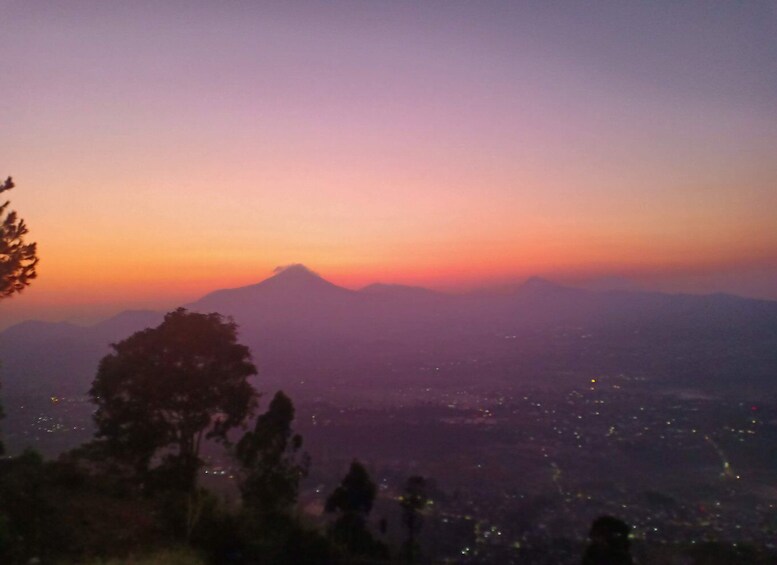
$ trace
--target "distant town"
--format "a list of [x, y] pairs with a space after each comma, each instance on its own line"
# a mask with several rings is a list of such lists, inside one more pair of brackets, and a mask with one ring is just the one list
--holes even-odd
[[[777, 443], [777, 403], [774, 398], [735, 398], [657, 387], [649, 379], [618, 375], [579, 375], [580, 385], [564, 390], [533, 389], [513, 390], [475, 386], [437, 391], [427, 387], [403, 387], [380, 396], [366, 393], [359, 403], [333, 389], [306, 394], [304, 384], [296, 386], [297, 427], [313, 460], [311, 475], [302, 486], [301, 506], [312, 519], [321, 518], [324, 498], [354, 457], [368, 465], [380, 487], [374, 519], [388, 521], [387, 538], [400, 535], [395, 500], [407, 475], [424, 475], [434, 484], [433, 505], [423, 532], [424, 547], [436, 560], [452, 563], [523, 563], [577, 563], [591, 520], [601, 514], [617, 515], [633, 526], [635, 553], [653, 547], [683, 547], [709, 543], [752, 545], [774, 551], [777, 533], [777, 470], [774, 466], [774, 447]], [[16, 451], [28, 446], [53, 456], [90, 438], [92, 407], [85, 397], [41, 396], [38, 400], [5, 399], [9, 418], [3, 423], [7, 442]], [[233, 460], [210, 456], [201, 478], [228, 499], [235, 496]]]

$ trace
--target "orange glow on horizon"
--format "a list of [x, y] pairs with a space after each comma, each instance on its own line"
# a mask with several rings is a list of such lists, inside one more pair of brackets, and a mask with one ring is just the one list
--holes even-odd
[[685, 23], [655, 20], [652, 8], [636, 7], [634, 19], [590, 19], [591, 31], [558, 18], [562, 11], [517, 3], [502, 10], [428, 10], [412, 5], [384, 7], [394, 16], [373, 18], [338, 3], [321, 7], [322, 22], [295, 3], [185, 9], [129, 4], [95, 13], [85, 5], [50, 12], [19, 1], [8, 6], [0, 23], [6, 45], [4, 78], [10, 85], [0, 106], [2, 175], [13, 175], [17, 186], [9, 197], [39, 246], [40, 276], [24, 294], [2, 304], [0, 328], [11, 319], [80, 317], [84, 308], [167, 307], [191, 301], [215, 289], [253, 284], [269, 276], [276, 265], [301, 262], [333, 282], [355, 289], [374, 282], [418, 285], [454, 291], [518, 281], [535, 274], [562, 281], [611, 276], [631, 277], [660, 290], [727, 291], [777, 299], [774, 271], [777, 261], [777, 137], [774, 89], [763, 78], [770, 51], [744, 48], [775, 37], [755, 8], [730, 7], [754, 28], [727, 26], [743, 50], [730, 49], [706, 8], [688, 8]]
[[738, 256], [721, 259], [700, 257], [694, 262], [684, 261], [682, 257], [666, 258], [648, 251], [638, 254], [643, 260], [629, 257], [620, 261], [608, 260], [601, 254], [566, 256], [554, 256], [537, 249], [531, 252], [524, 250], [519, 259], [497, 256], [459, 255], [458, 260], [440, 255], [437, 263], [430, 263], [424, 258], [416, 264], [411, 257], [382, 264], [363, 264], [347, 263], [324, 257], [312, 257], [307, 260], [283, 261], [265, 259], [246, 264], [201, 260], [174, 264], [161, 258], [134, 258], [129, 267], [119, 256], [112, 262], [106, 258], [95, 265], [84, 262], [74, 262], [58, 270], [48, 262], [42, 263], [39, 278], [25, 295], [52, 304], [123, 301], [193, 300], [213, 290], [251, 285], [270, 277], [277, 266], [301, 262], [329, 281], [348, 288], [357, 289], [376, 282], [422, 286], [455, 292], [473, 288], [521, 281], [530, 276], [539, 275], [553, 279], [592, 278], [614, 274], [641, 279], [671, 275], [700, 274], [753, 265], [777, 266], [777, 260], [756, 255], [749, 257]]

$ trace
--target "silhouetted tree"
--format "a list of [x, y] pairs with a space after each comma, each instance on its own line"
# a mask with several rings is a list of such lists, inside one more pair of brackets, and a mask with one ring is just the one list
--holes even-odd
[[[10, 202], [0, 203], [0, 299], [9, 297], [16, 293], [21, 292], [36, 276], [36, 268], [38, 261], [36, 254], [36, 243], [25, 243], [24, 237], [28, 232], [24, 220], [18, 217], [15, 211], [6, 212]], [[15, 186], [10, 176], [0, 186], [0, 193], [10, 190]]]
[[389, 554], [385, 545], [374, 539], [367, 528], [367, 519], [372, 508], [377, 492], [377, 488], [363, 465], [355, 459], [351, 465], [349, 471], [335, 490], [327, 499], [325, 507], [326, 512], [339, 514], [332, 528], [332, 536], [335, 542], [342, 544], [351, 552], [358, 555], [366, 555], [374, 557], [385, 557]]
[[128, 463], [142, 478], [148, 470], [154, 454], [165, 455], [161, 471], [167, 472], [171, 484], [184, 491], [193, 489], [197, 470], [201, 466], [200, 451], [204, 437], [226, 442], [227, 431], [245, 422], [255, 408], [257, 393], [247, 379], [256, 373], [248, 348], [237, 342], [236, 325], [217, 314], [192, 313], [180, 308], [167, 314], [161, 326], [140, 331], [112, 346], [113, 352], [102, 359], [89, 395], [98, 406], [94, 416], [98, 441], [110, 456]]
[[265, 413], [258, 416], [253, 430], [245, 433], [236, 446], [235, 455], [242, 468], [240, 483], [243, 506], [234, 524], [228, 525], [229, 534], [221, 536], [221, 548], [215, 553], [215, 562], [223, 562], [230, 555], [240, 554], [246, 563], [272, 563], [280, 565], [296, 565], [302, 563], [331, 563], [336, 557], [336, 551], [331, 542], [318, 532], [305, 526], [292, 511], [297, 500], [300, 480], [306, 476], [309, 468], [309, 456], [302, 451], [302, 437], [291, 430], [295, 414], [293, 402], [280, 390], [275, 395]]
[[326, 501], [326, 512], [339, 512], [343, 514], [353, 514], [365, 521], [371, 511], [377, 492], [377, 487], [370, 477], [366, 469], [358, 460], [354, 460], [351, 465], [349, 471], [335, 490]]
[[406, 482], [403, 493], [400, 498], [400, 505], [402, 509], [402, 521], [407, 530], [407, 539], [405, 543], [403, 552], [408, 562], [415, 562], [420, 553], [420, 547], [417, 538], [422, 526], [424, 516], [420, 513], [426, 508], [430, 501], [427, 489], [427, 482], [422, 476], [411, 476]]
[[[7, 212], [10, 200], [0, 204], [0, 299], [11, 297], [15, 293], [21, 292], [36, 276], [36, 267], [38, 260], [36, 253], [36, 243], [25, 243], [24, 238], [28, 231], [23, 219], [18, 218], [16, 211]], [[10, 176], [4, 182], [0, 183], [0, 193], [10, 190], [16, 186]], [[0, 440], [0, 456], [5, 452], [4, 444]], [[5, 416], [0, 405], [0, 407], [0, 420]]]
[[630, 553], [630, 543], [629, 539], [630, 527], [624, 522], [612, 516], [601, 516], [594, 521], [589, 532], [589, 543], [583, 558], [582, 565], [632, 565], [633, 563]]
[[292, 401], [280, 390], [274, 397], [265, 413], [257, 417], [254, 430], [246, 433], [237, 444], [236, 455], [245, 472], [240, 485], [244, 506], [248, 511], [268, 516], [288, 513], [297, 500], [300, 480], [306, 476], [309, 468], [309, 456], [300, 452], [303, 442], [301, 436], [293, 432], [291, 426], [294, 419], [294, 407]]

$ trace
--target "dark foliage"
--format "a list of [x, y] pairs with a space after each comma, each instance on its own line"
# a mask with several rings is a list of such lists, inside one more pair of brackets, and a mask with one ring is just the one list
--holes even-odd
[[374, 538], [367, 527], [367, 519], [372, 508], [377, 492], [377, 487], [370, 477], [365, 467], [359, 462], [354, 460], [347, 474], [343, 479], [341, 483], [329, 497], [326, 502], [325, 508], [326, 512], [339, 514], [331, 529], [332, 539], [352, 554], [377, 558], [388, 558], [388, 550], [386, 546]]
[[416, 562], [420, 554], [420, 548], [417, 538], [423, 523], [423, 516], [422, 512], [430, 502], [426, 479], [420, 476], [411, 476], [406, 482], [403, 493], [399, 500], [402, 511], [402, 521], [407, 531], [407, 538], [403, 549], [403, 553], [408, 562]]
[[46, 462], [36, 453], [28, 451], [17, 457], [0, 461], [0, 563], [9, 564], [26, 563], [35, 556], [45, 562], [75, 562], [88, 556], [119, 556], [124, 555], [140, 546], [152, 547], [162, 540], [162, 534], [154, 520], [155, 510], [151, 501], [117, 494], [109, 478], [92, 475], [70, 460]]
[[326, 501], [326, 512], [339, 512], [343, 514], [353, 514], [366, 520], [372, 508], [377, 491], [377, 487], [370, 477], [365, 467], [359, 461], [354, 460], [351, 465], [349, 471], [340, 484]]
[[[36, 253], [36, 243], [25, 243], [24, 236], [29, 232], [24, 220], [18, 217], [15, 211], [6, 211], [11, 202], [7, 201], [0, 205], [0, 299], [11, 297], [15, 293], [19, 293], [37, 276], [36, 271], [38, 260]], [[0, 183], [0, 193], [10, 190], [16, 186], [10, 176], [4, 182]], [[0, 440], [0, 455], [4, 455], [5, 450], [4, 445]], [[0, 420], [5, 416], [0, 406]]]
[[[6, 212], [10, 202], [0, 203], [0, 299], [9, 297], [16, 293], [21, 292], [36, 276], [36, 268], [38, 261], [36, 254], [36, 243], [25, 243], [24, 236], [29, 233], [24, 220], [18, 217], [15, 211]], [[0, 186], [0, 193], [10, 190], [15, 186], [10, 176]]]
[[593, 522], [589, 535], [589, 543], [582, 561], [583, 565], [632, 565], [633, 561], [630, 552], [629, 532], [631, 528], [624, 522], [612, 516], [601, 516]]
[[300, 480], [308, 475], [309, 457], [301, 451], [303, 441], [301, 435], [293, 433], [291, 425], [294, 419], [294, 407], [292, 401], [280, 390], [272, 400], [266, 413], [258, 417], [253, 431], [246, 432], [238, 443], [236, 449], [236, 456], [242, 467], [243, 473], [240, 487], [245, 510], [268, 517], [289, 513], [297, 500]]
[[254, 409], [257, 394], [247, 379], [256, 373], [248, 348], [237, 342], [236, 325], [217, 314], [200, 314], [178, 309], [166, 315], [162, 324], [155, 328], [143, 330], [112, 346], [114, 351], [101, 361], [90, 395], [98, 407], [94, 416], [98, 437], [106, 454], [124, 464], [141, 478], [148, 479], [148, 472], [153, 455], [163, 456], [162, 464], [155, 469], [155, 482], [184, 491], [193, 490], [196, 472], [202, 463], [199, 456], [203, 438], [225, 441], [228, 430], [242, 424]]
[[236, 523], [237, 539], [232, 539], [233, 545], [219, 558], [213, 560], [217, 563], [229, 562], [250, 564], [269, 563], [280, 565], [328, 564], [341, 562], [342, 552], [316, 530], [306, 526], [293, 516], [281, 515], [269, 520], [252, 513], [242, 513]]

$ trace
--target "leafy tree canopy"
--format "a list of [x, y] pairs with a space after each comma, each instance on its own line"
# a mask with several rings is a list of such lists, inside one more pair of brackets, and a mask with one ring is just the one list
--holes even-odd
[[140, 331], [112, 346], [113, 352], [102, 359], [89, 395], [98, 406], [94, 416], [97, 437], [110, 455], [132, 466], [139, 474], [147, 471], [154, 454], [165, 455], [165, 462], [182, 487], [191, 488], [196, 470], [202, 464], [199, 455], [203, 437], [224, 441], [229, 430], [241, 424], [252, 414], [258, 395], [247, 379], [257, 373], [248, 348], [237, 342], [237, 327], [233, 322], [224, 320], [219, 314], [198, 314], [180, 308], [166, 315], [161, 326]]

